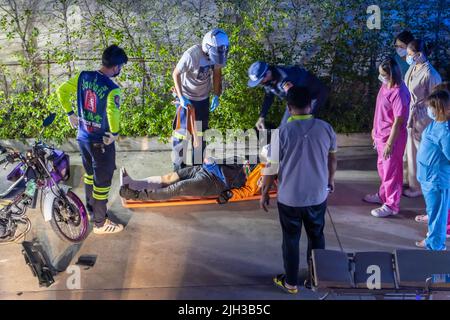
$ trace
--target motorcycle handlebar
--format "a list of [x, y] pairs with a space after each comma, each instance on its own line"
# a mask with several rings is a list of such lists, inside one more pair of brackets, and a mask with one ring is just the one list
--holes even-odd
[[51, 150], [54, 150], [54, 147], [50, 146], [45, 143], [41, 141], [37, 142], [35, 146], [39, 148]]
[[21, 156], [19, 154], [15, 152], [13, 153], [9, 153], [4, 159], [0, 161], [0, 165], [7, 163], [12, 163]]

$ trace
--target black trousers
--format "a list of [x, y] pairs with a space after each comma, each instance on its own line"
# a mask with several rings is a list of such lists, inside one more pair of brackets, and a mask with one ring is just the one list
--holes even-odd
[[190, 166], [176, 171], [181, 180], [164, 188], [152, 190], [142, 190], [139, 194], [138, 200], [167, 200], [175, 197], [184, 196], [218, 196], [227, 189], [226, 185], [218, 178], [214, 175], [209, 173], [201, 166]]
[[327, 205], [326, 201], [321, 204], [313, 206], [303, 207], [290, 207], [278, 202], [279, 215], [283, 236], [282, 248], [284, 265], [286, 276], [286, 282], [291, 285], [297, 285], [298, 281], [299, 263], [299, 250], [302, 225], [304, 225], [308, 240], [308, 249], [307, 253], [308, 265], [311, 257], [311, 253], [312, 249], [325, 249], [325, 238], [323, 233], [325, 222], [325, 216]]
[[79, 141], [78, 142], [81, 153], [83, 166], [85, 170], [84, 180], [85, 184], [86, 203], [86, 207], [89, 213], [93, 214], [96, 227], [101, 227], [105, 222], [107, 215], [107, 206], [113, 175], [116, 168], [115, 157], [115, 144], [105, 145], [102, 143], [98, 143]]

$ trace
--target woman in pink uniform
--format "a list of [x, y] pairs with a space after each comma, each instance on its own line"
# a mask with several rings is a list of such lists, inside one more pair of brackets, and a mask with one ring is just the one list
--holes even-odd
[[373, 128], [372, 133], [372, 138], [378, 154], [378, 172], [381, 179], [381, 185], [378, 193], [366, 195], [363, 200], [370, 203], [382, 204], [382, 206], [376, 209], [372, 210], [371, 214], [376, 217], [384, 217], [397, 214], [400, 209], [400, 199], [402, 194], [403, 174], [403, 156], [405, 149], [407, 138], [407, 132], [406, 125], [409, 114], [410, 94], [402, 79], [400, 69], [398, 65], [394, 59], [390, 58], [381, 63], [379, 67], [379, 79], [382, 83], [377, 97]]

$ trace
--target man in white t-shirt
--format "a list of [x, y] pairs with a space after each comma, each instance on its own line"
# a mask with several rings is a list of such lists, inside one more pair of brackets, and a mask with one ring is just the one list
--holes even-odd
[[[200, 137], [204, 131], [208, 129], [209, 112], [213, 112], [219, 105], [219, 99], [222, 89], [222, 77], [221, 68], [225, 66], [229, 49], [229, 42], [227, 34], [222, 29], [213, 29], [205, 35], [201, 44], [194, 45], [184, 52], [173, 72], [176, 93], [182, 106], [192, 105], [195, 110], [197, 125], [197, 133]], [[203, 141], [201, 147], [194, 151], [203, 153], [196, 157], [193, 156], [193, 165], [201, 164], [205, 147], [205, 143]], [[214, 95], [210, 106], [209, 96], [212, 88]], [[200, 163], [195, 163], [194, 158], [199, 159]], [[198, 126], [201, 121], [201, 128]], [[181, 167], [185, 166], [184, 162]]]

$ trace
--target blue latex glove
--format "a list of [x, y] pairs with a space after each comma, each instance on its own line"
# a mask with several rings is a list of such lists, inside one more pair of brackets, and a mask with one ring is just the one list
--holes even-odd
[[180, 103], [183, 108], [187, 108], [188, 105], [192, 105], [191, 101], [185, 97], [183, 95], [180, 100]]
[[219, 105], [219, 97], [216, 95], [215, 94], [212, 100], [210, 108], [210, 112], [213, 112]]

